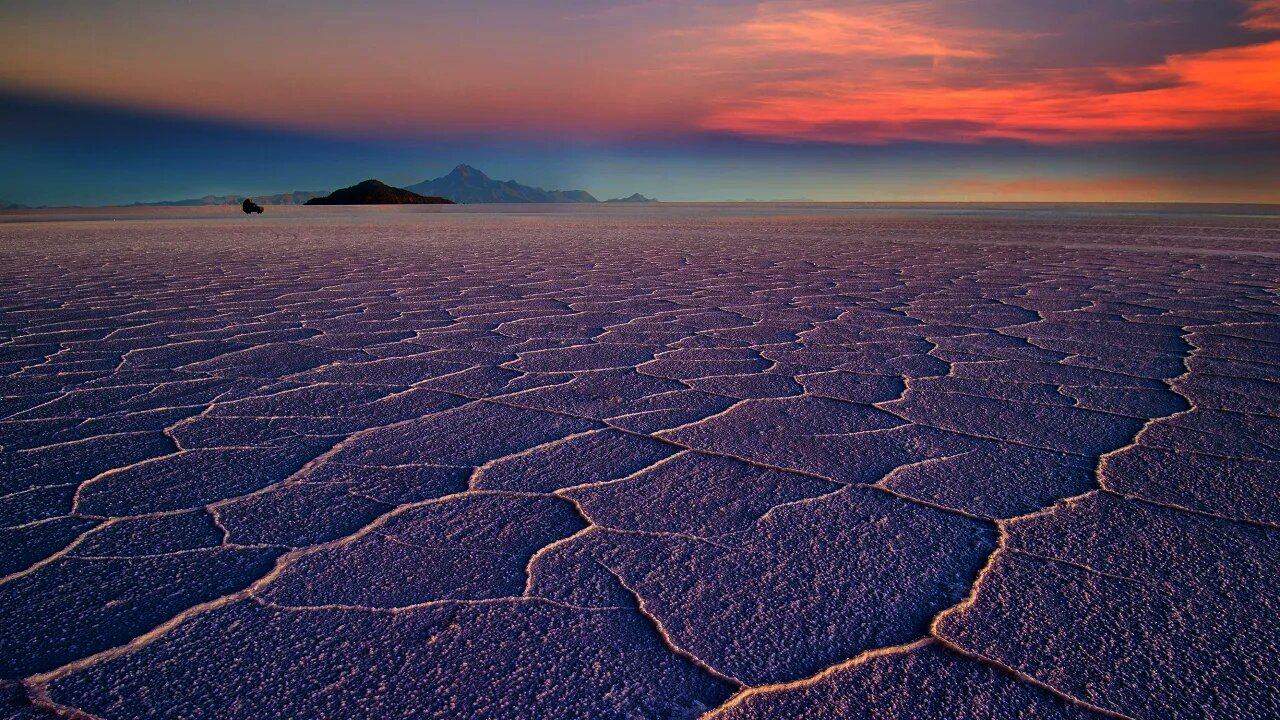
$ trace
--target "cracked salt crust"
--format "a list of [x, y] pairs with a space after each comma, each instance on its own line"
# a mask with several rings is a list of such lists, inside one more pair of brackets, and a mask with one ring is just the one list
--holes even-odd
[[525, 224], [499, 215], [336, 215], [249, 226], [215, 219], [1, 225], [0, 420], [1, 657], [5, 680], [28, 704], [68, 717], [698, 717], [1262, 717], [1280, 714], [1275, 594], [1280, 516], [1273, 484], [1280, 461], [1280, 257], [1267, 219], [1167, 217], [1045, 221], [1006, 216], [764, 215], [656, 210], [654, 215], [573, 214]]

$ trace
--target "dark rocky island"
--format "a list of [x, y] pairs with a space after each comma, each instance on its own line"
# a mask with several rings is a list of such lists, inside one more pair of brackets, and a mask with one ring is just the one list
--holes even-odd
[[258, 214], [262, 214], [264, 211], [263, 207], [259, 205], [249, 198], [245, 198], [242, 203], [241, 206], [242, 211], [246, 214], [250, 214], [254, 213]]
[[304, 205], [380, 205], [403, 204], [454, 204], [454, 201], [443, 197], [423, 195], [409, 190], [392, 187], [375, 179], [370, 179], [353, 186], [337, 190], [327, 196], [314, 198], [306, 201]]

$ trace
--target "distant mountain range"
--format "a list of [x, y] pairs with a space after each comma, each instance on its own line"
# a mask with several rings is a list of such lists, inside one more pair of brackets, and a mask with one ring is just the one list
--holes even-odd
[[599, 201], [588, 192], [580, 190], [549, 190], [523, 185], [514, 181], [500, 181], [491, 179], [481, 171], [461, 163], [445, 176], [408, 186], [408, 190], [425, 195], [433, 195], [464, 203], [593, 203]]
[[[512, 180], [501, 181], [492, 179], [478, 169], [461, 163], [447, 175], [408, 186], [403, 189], [420, 196], [444, 199], [457, 203], [596, 203], [600, 201], [586, 190], [550, 190], [524, 185]], [[269, 195], [207, 195], [203, 197], [167, 201], [135, 202], [127, 207], [170, 207], [239, 206], [247, 198], [263, 206], [318, 204], [384, 204], [379, 200], [373, 200], [374, 196], [386, 198], [390, 202], [411, 202], [390, 200], [391, 196], [379, 189], [379, 194], [368, 195], [369, 202], [310, 203], [315, 199], [329, 195], [329, 191], [298, 191]], [[640, 203], [659, 202], [636, 192], [629, 197], [609, 199], [605, 203]], [[30, 209], [24, 205], [0, 202], [0, 210]], [[395, 189], [382, 183], [377, 183], [384, 188]], [[363, 183], [352, 187], [362, 187]]]
[[260, 205], [301, 205], [314, 198], [326, 196], [328, 191], [293, 191], [295, 192], [263, 196], [224, 195], [220, 196], [208, 195], [200, 198], [169, 201], [145, 202], [135, 202], [130, 207], [181, 207], [204, 206], [239, 205], [248, 197]]
[[409, 190], [392, 187], [375, 179], [369, 179], [353, 186], [337, 190], [327, 196], [312, 198], [306, 201], [304, 205], [379, 205], [402, 204], [455, 204], [452, 200], [437, 196], [425, 196]]

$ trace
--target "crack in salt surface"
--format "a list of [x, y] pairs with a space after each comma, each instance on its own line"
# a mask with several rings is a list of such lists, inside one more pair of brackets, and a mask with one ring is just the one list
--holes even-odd
[[643, 597], [636, 591], [615, 571], [603, 563], [595, 562], [610, 574], [622, 589], [633, 598], [639, 613], [651, 624], [664, 645], [673, 653], [687, 660], [707, 674], [736, 688], [742, 688], [746, 685], [739, 679], [715, 669], [692, 653], [680, 647], [674, 640], [664, 626], [660, 618], [649, 610]]

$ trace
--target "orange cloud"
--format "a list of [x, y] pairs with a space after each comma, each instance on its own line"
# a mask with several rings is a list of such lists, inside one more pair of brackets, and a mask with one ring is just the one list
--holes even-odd
[[985, 46], [1005, 36], [1000, 33], [967, 29], [947, 29], [920, 22], [913, 16], [926, 14], [921, 2], [888, 6], [869, 6], [853, 12], [825, 9], [782, 10], [772, 5], [763, 5], [756, 17], [726, 29], [722, 37], [727, 43], [716, 49], [741, 56], [771, 56], [789, 53], [813, 54], [838, 57], [885, 58], [925, 57], [934, 58], [986, 58], [992, 55]]
[[[838, 64], [816, 59], [811, 65], [795, 67], [792, 78], [771, 73], [752, 83], [752, 67], [743, 68], [739, 76], [746, 82], [719, 95], [701, 123], [705, 129], [776, 139], [871, 143], [907, 140], [970, 142], [994, 139], [1014, 139], [1047, 143], [1199, 136], [1231, 132], [1280, 133], [1280, 41], [1171, 56], [1153, 66], [1028, 70], [1007, 78], [990, 65], [948, 66], [945, 60], [977, 60], [998, 56], [1001, 48], [1027, 39], [975, 29], [933, 27], [907, 20], [898, 9], [856, 15], [834, 11], [770, 14], [727, 31], [726, 50], [743, 57], [742, 39], [754, 40], [753, 56], [781, 59], [807, 48], [810, 56], [839, 55]], [[1248, 21], [1259, 28], [1279, 18], [1280, 0], [1255, 2]], [[924, 55], [931, 63], [904, 62]]]
[[1251, 0], [1243, 26], [1253, 30], [1264, 31], [1280, 30], [1280, 0]]

